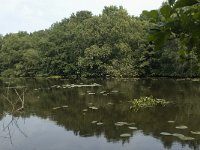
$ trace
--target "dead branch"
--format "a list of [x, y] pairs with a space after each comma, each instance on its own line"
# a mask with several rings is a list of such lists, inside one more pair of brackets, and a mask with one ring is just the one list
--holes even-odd
[[15, 88], [15, 93], [16, 93], [18, 97], [21, 102], [21, 107], [16, 110], [19, 111], [20, 111], [24, 109], [24, 91], [23, 89], [22, 97], [20, 96], [16, 89]]

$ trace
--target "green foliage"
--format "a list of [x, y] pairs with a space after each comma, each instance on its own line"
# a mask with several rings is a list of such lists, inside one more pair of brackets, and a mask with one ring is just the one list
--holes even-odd
[[[187, 46], [188, 51], [195, 50], [200, 57], [200, 48], [199, 50], [200, 44], [200, 29], [199, 31], [200, 25], [200, 5], [198, 1], [194, 0], [179, 0], [175, 1], [169, 0], [169, 4], [163, 4], [163, 5], [159, 10], [159, 15], [160, 21], [157, 21], [157, 25], [151, 30], [153, 31], [150, 36], [149, 40], [154, 42], [156, 49], [161, 49], [164, 44], [169, 40], [178, 39], [182, 42], [183, 45]], [[151, 10], [150, 12], [145, 12], [147, 13], [149, 18], [156, 18], [151, 14]]]
[[81, 74], [85, 74], [89, 76], [102, 76], [106, 74], [106, 65], [108, 62], [111, 55], [112, 50], [110, 46], [108, 45], [103, 45], [101, 48], [96, 45], [94, 45], [89, 48], [87, 48], [84, 52], [84, 56], [79, 58], [79, 67], [81, 71]]
[[[200, 75], [199, 51], [200, 43], [199, 39], [200, 32], [199, 27], [200, 13], [199, 6], [195, 0], [188, 1], [184, 0], [171, 1], [164, 3], [159, 10], [143, 11], [140, 17], [135, 17], [128, 15], [128, 12], [122, 7], [110, 6], [103, 9], [102, 14], [95, 16], [89, 11], [81, 11], [74, 13], [68, 18], [54, 24], [48, 29], [30, 33], [22, 32], [0, 36], [0, 76], [11, 76], [20, 77], [18, 76], [32, 77], [37, 76], [90, 77], [104, 77], [108, 76], [119, 77], [151, 76], [194, 77]], [[159, 48], [159, 52], [154, 50]]]

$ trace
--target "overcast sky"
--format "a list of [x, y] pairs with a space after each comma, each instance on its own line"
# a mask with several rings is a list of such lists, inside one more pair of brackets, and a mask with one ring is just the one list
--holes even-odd
[[144, 10], [150, 10], [159, 8], [164, 0], [0, 0], [0, 34], [4, 35], [11, 32], [26, 31], [31, 32], [47, 28], [51, 26], [51, 24], [62, 19], [70, 16], [74, 12], [81, 10], [90, 10], [93, 14], [98, 15], [102, 10], [105, 6], [114, 5], [118, 6], [122, 6], [128, 10], [129, 14], [137, 16]]

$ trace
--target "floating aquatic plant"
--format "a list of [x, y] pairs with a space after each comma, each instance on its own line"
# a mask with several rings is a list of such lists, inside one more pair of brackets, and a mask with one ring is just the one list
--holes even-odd
[[190, 131], [192, 135], [193, 134], [196, 135], [200, 135], [200, 131]]
[[110, 105], [114, 105], [113, 104], [112, 102], [110, 102], [106, 104]]
[[194, 140], [196, 139], [192, 137], [188, 137], [182, 134], [176, 133], [175, 133], [171, 135], [179, 138], [179, 139], [185, 141]]
[[95, 124], [99, 121], [93, 121], [90, 123]]
[[68, 108], [68, 106], [66, 105], [63, 106], [51, 108], [54, 110], [55, 110], [63, 108]]
[[88, 107], [93, 110], [98, 110], [98, 108], [93, 106], [90, 106], [92, 107]]
[[103, 125], [103, 123], [102, 122], [98, 122], [97, 125]]
[[187, 141], [195, 140], [195, 138], [186, 136], [182, 134], [178, 133], [176, 133], [172, 134], [167, 132], [162, 132], [159, 134], [166, 136], [173, 136], [179, 138], [180, 140]]
[[107, 92], [105, 91], [102, 91], [98, 93], [103, 94]]
[[166, 132], [162, 132], [159, 134], [163, 135], [168, 136], [174, 135], [173, 134]]
[[141, 97], [138, 99], [134, 99], [130, 102], [132, 103], [131, 109], [135, 109], [133, 110], [138, 111], [140, 109], [148, 108], [150, 107], [154, 107], [158, 105], [165, 106], [170, 103], [170, 102], [163, 99], [157, 99], [152, 96], [148, 97]]
[[182, 136], [184, 137], [180, 137], [179, 139], [185, 141], [189, 141], [194, 140], [196, 139], [192, 137]]
[[110, 91], [113, 93], [118, 93], [120, 91], [114, 90]]
[[177, 126], [176, 129], [182, 129], [183, 130], [189, 128], [187, 126], [183, 125], [179, 126]]
[[137, 127], [127, 127], [132, 130], [137, 130]]
[[176, 122], [171, 120], [169, 121], [167, 122], [169, 123], [174, 123]]
[[129, 124], [126, 122], [117, 122], [116, 121], [115, 126], [123, 126]]

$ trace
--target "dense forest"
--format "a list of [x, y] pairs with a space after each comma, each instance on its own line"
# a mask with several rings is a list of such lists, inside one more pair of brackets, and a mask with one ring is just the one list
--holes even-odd
[[159, 77], [163, 76], [168, 77], [195, 77], [200, 76], [200, 0], [169, 0], [168, 2], [164, 2], [158, 10], [147, 11], [143, 11], [139, 17], [132, 16], [122, 7], [110, 6], [104, 8], [101, 14], [95, 15], [88, 11], [80, 11], [75, 13], [59, 22], [55, 23], [48, 29], [30, 33], [25, 32], [11, 33], [4, 36], [0, 36], [0, 75], [6, 77], [35, 77], [39, 76], [90, 77], [104, 77], [108, 76], [115, 77]]

